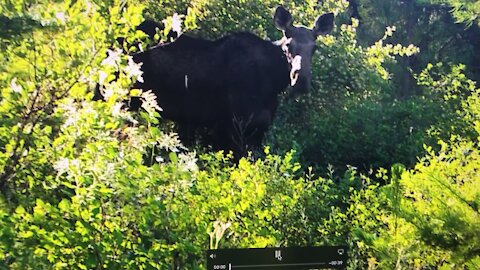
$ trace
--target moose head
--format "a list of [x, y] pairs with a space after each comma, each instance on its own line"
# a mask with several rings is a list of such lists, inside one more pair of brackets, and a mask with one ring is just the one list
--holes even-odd
[[285, 54], [290, 65], [290, 78], [292, 89], [292, 94], [295, 95], [306, 92], [310, 89], [311, 83], [311, 72], [312, 58], [316, 48], [316, 40], [319, 35], [327, 35], [333, 28], [334, 16], [332, 12], [318, 17], [313, 28], [312, 29], [302, 26], [293, 26], [293, 18], [289, 11], [280, 6], [276, 10], [274, 16], [274, 23], [277, 29], [283, 31], [284, 37], [274, 44], [281, 46]]

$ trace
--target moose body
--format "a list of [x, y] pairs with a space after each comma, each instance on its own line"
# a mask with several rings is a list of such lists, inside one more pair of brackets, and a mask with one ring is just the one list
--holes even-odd
[[134, 61], [143, 63], [142, 67], [144, 83], [138, 83], [137, 87], [144, 89], [153, 89], [162, 110], [162, 116], [184, 125], [208, 127], [214, 134], [212, 142], [216, 148], [239, 151], [246, 147], [259, 145], [264, 133], [270, 125], [278, 103], [278, 94], [289, 85], [289, 68], [287, 60], [281, 48], [250, 33], [236, 33], [215, 41], [202, 40], [183, 35], [174, 42], [167, 45], [158, 47], [134, 56]]
[[[318, 35], [329, 32], [333, 26], [333, 14], [324, 15], [318, 19], [313, 29], [292, 26], [292, 19], [290, 13], [280, 6], [276, 11], [274, 18], [276, 26], [285, 33], [284, 42], [276, 44], [262, 39], [251, 33], [235, 33], [214, 41], [195, 38], [183, 34], [172, 43], [157, 46], [133, 56], [134, 62], [142, 63], [143, 82], [137, 82], [135, 87], [147, 90], [153, 90], [157, 97], [157, 101], [162, 109], [162, 116], [178, 123], [182, 126], [197, 126], [206, 127], [213, 135], [210, 144], [216, 149], [232, 150], [237, 154], [244, 155], [247, 150], [260, 146], [265, 132], [271, 124], [278, 105], [278, 94], [292, 84], [293, 91], [304, 92], [309, 89], [311, 76], [311, 60], [315, 46], [315, 40]], [[299, 67], [293, 68], [292, 59], [299, 54], [303, 60]]]

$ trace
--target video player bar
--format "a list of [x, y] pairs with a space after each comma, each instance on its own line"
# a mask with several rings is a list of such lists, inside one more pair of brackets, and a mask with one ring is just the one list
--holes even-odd
[[240, 249], [220, 249], [207, 251], [207, 270], [265, 270], [269, 269], [276, 270], [325, 269], [345, 269], [347, 260], [347, 250], [345, 246], [331, 246], [327, 247], [299, 247], [277, 248], [262, 248]]

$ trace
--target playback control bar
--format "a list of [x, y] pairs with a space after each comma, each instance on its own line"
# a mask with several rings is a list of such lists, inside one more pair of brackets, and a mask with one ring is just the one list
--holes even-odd
[[345, 269], [347, 261], [347, 249], [343, 246], [332, 246], [328, 247], [299, 247], [277, 248], [262, 248], [240, 249], [220, 249], [207, 251], [207, 270], [265, 270], [269, 269], [276, 270], [338, 269]]

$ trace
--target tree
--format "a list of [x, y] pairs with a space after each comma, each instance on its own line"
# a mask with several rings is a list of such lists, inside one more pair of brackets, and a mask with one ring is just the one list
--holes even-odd
[[464, 23], [468, 26], [470, 26], [474, 23], [480, 26], [480, 1], [476, 0], [416, 0], [420, 3], [425, 3], [437, 5], [447, 6], [451, 7], [451, 11], [457, 22]]

